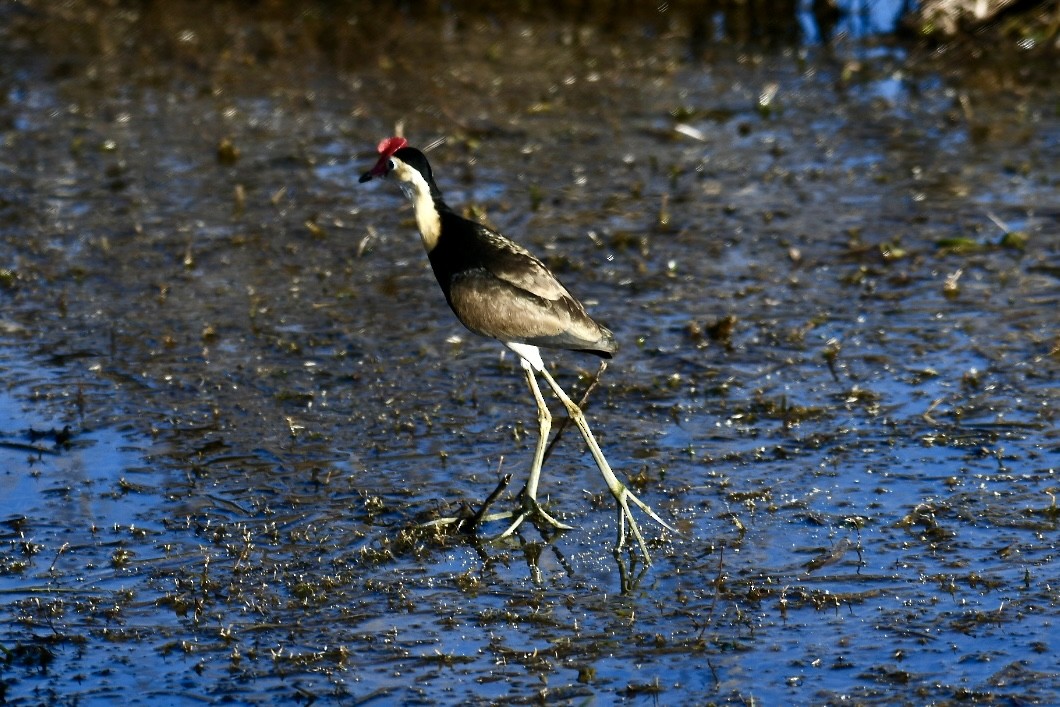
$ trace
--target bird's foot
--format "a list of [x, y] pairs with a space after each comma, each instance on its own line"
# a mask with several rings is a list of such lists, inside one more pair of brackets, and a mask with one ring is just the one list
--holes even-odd
[[657, 523], [672, 532], [678, 532], [675, 528], [666, 522], [624, 485], [619, 483], [617, 487], [610, 489], [617, 502], [619, 521], [618, 534], [615, 552], [620, 552], [625, 544], [627, 521], [631, 531], [637, 542], [645, 561], [648, 565], [652, 564], [645, 540], [627, 502], [631, 501]]
[[527, 518], [539, 520], [559, 531], [573, 530], [574, 527], [561, 522], [544, 510], [536, 499], [527, 495], [525, 488], [520, 495], [521, 508], [514, 515], [516, 519], [495, 539], [503, 539], [511, 536]]
[[528, 496], [525, 487], [519, 495], [519, 505], [516, 510], [486, 513], [504, 491], [511, 479], [511, 475], [505, 475], [496, 488], [487, 498], [476, 513], [465, 507], [459, 515], [438, 518], [423, 524], [423, 527], [437, 527], [454, 526], [457, 531], [467, 534], [476, 534], [484, 524], [501, 520], [514, 519], [503, 532], [491, 539], [501, 539], [509, 537], [518, 529], [525, 520], [539, 521], [558, 531], [566, 531], [576, 529], [556, 519], [544, 509], [536, 499]]

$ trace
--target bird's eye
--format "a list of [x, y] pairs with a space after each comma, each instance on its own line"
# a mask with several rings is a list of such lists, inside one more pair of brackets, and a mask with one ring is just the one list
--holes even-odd
[[393, 171], [396, 167], [396, 165], [393, 159], [388, 159], [387, 166], [387, 171]]

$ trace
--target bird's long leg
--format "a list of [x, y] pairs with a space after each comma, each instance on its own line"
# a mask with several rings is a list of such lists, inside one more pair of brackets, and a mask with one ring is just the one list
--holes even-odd
[[[597, 372], [582, 394], [582, 398], [578, 401], [577, 406], [584, 411], [587, 402], [590, 395], [599, 383], [601, 377], [607, 367], [607, 360], [602, 360]], [[560, 422], [555, 434], [545, 450], [543, 461], [547, 460], [558, 443], [562, 435], [567, 428], [572, 418], [566, 415]]]
[[570, 530], [574, 528], [555, 519], [540, 507], [536, 497], [552, 418], [539, 388], [533, 368], [523, 359], [522, 365], [529, 386], [537, 405], [539, 433], [531, 468], [524, 492], [524, 507], [511, 524], [499, 537], [502, 538], [510, 536], [526, 518], [530, 513], [536, 513], [553, 527], [563, 530]]
[[647, 563], [651, 564], [650, 556], [639, 528], [628, 506], [628, 501], [631, 500], [652, 519], [669, 530], [676, 532], [674, 528], [663, 520], [620, 481], [615, 476], [593, 435], [581, 410], [559, 385], [543, 366], [540, 371], [554, 392], [564, 405], [580, 431], [596, 463], [619, 507], [619, 535], [616, 549], [621, 549], [624, 542], [625, 524], [627, 520]]
[[530, 472], [526, 486], [526, 492], [529, 498], [536, 499], [540, 476], [552, 420], [551, 414], [544, 400], [537, 382], [535, 374], [531, 366], [523, 361], [523, 366], [527, 381], [536, 403], [538, 412], [539, 434]]

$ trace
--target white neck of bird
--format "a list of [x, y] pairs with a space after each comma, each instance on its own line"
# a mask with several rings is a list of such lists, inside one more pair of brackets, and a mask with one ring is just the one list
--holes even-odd
[[437, 244], [440, 235], [441, 225], [439, 213], [434, 203], [429, 185], [419, 172], [402, 164], [403, 168], [398, 175], [398, 185], [413, 206], [418, 229], [420, 233], [424, 247], [428, 252], [432, 251]]

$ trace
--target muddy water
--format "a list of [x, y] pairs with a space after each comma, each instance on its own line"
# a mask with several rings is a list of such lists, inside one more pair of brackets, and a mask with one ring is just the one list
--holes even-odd
[[[93, 25], [75, 22], [46, 31], [11, 11], [0, 83], [0, 298], [0, 458], [0, 695], [16, 704], [203, 703], [764, 703], [1052, 702], [1060, 699], [1056, 400], [1058, 367], [1057, 83], [1046, 66], [911, 60], [903, 49], [872, 44], [773, 52], [720, 48], [692, 56], [680, 31], [611, 33], [566, 23], [418, 20], [369, 32], [354, 21], [335, 29], [331, 45], [296, 25], [239, 25], [240, 16], [146, 16], [116, 10]], [[542, 488], [553, 511], [578, 529], [550, 539], [529, 528], [511, 542], [489, 543], [416, 529], [419, 522], [481, 501], [503, 472], [525, 473], [534, 441], [533, 407], [512, 357], [459, 328], [438, 293], [402, 198], [388, 185], [356, 185], [377, 141], [398, 125], [419, 145], [445, 139], [430, 155], [449, 202], [469, 207], [537, 252], [617, 335], [623, 348], [590, 400], [589, 416], [613, 465], [681, 534], [648, 530], [655, 567], [610, 552], [616, 523], [604, 486], [575, 435], [566, 435], [547, 465]], [[579, 391], [596, 364], [566, 353], [555, 358], [561, 381]]]

